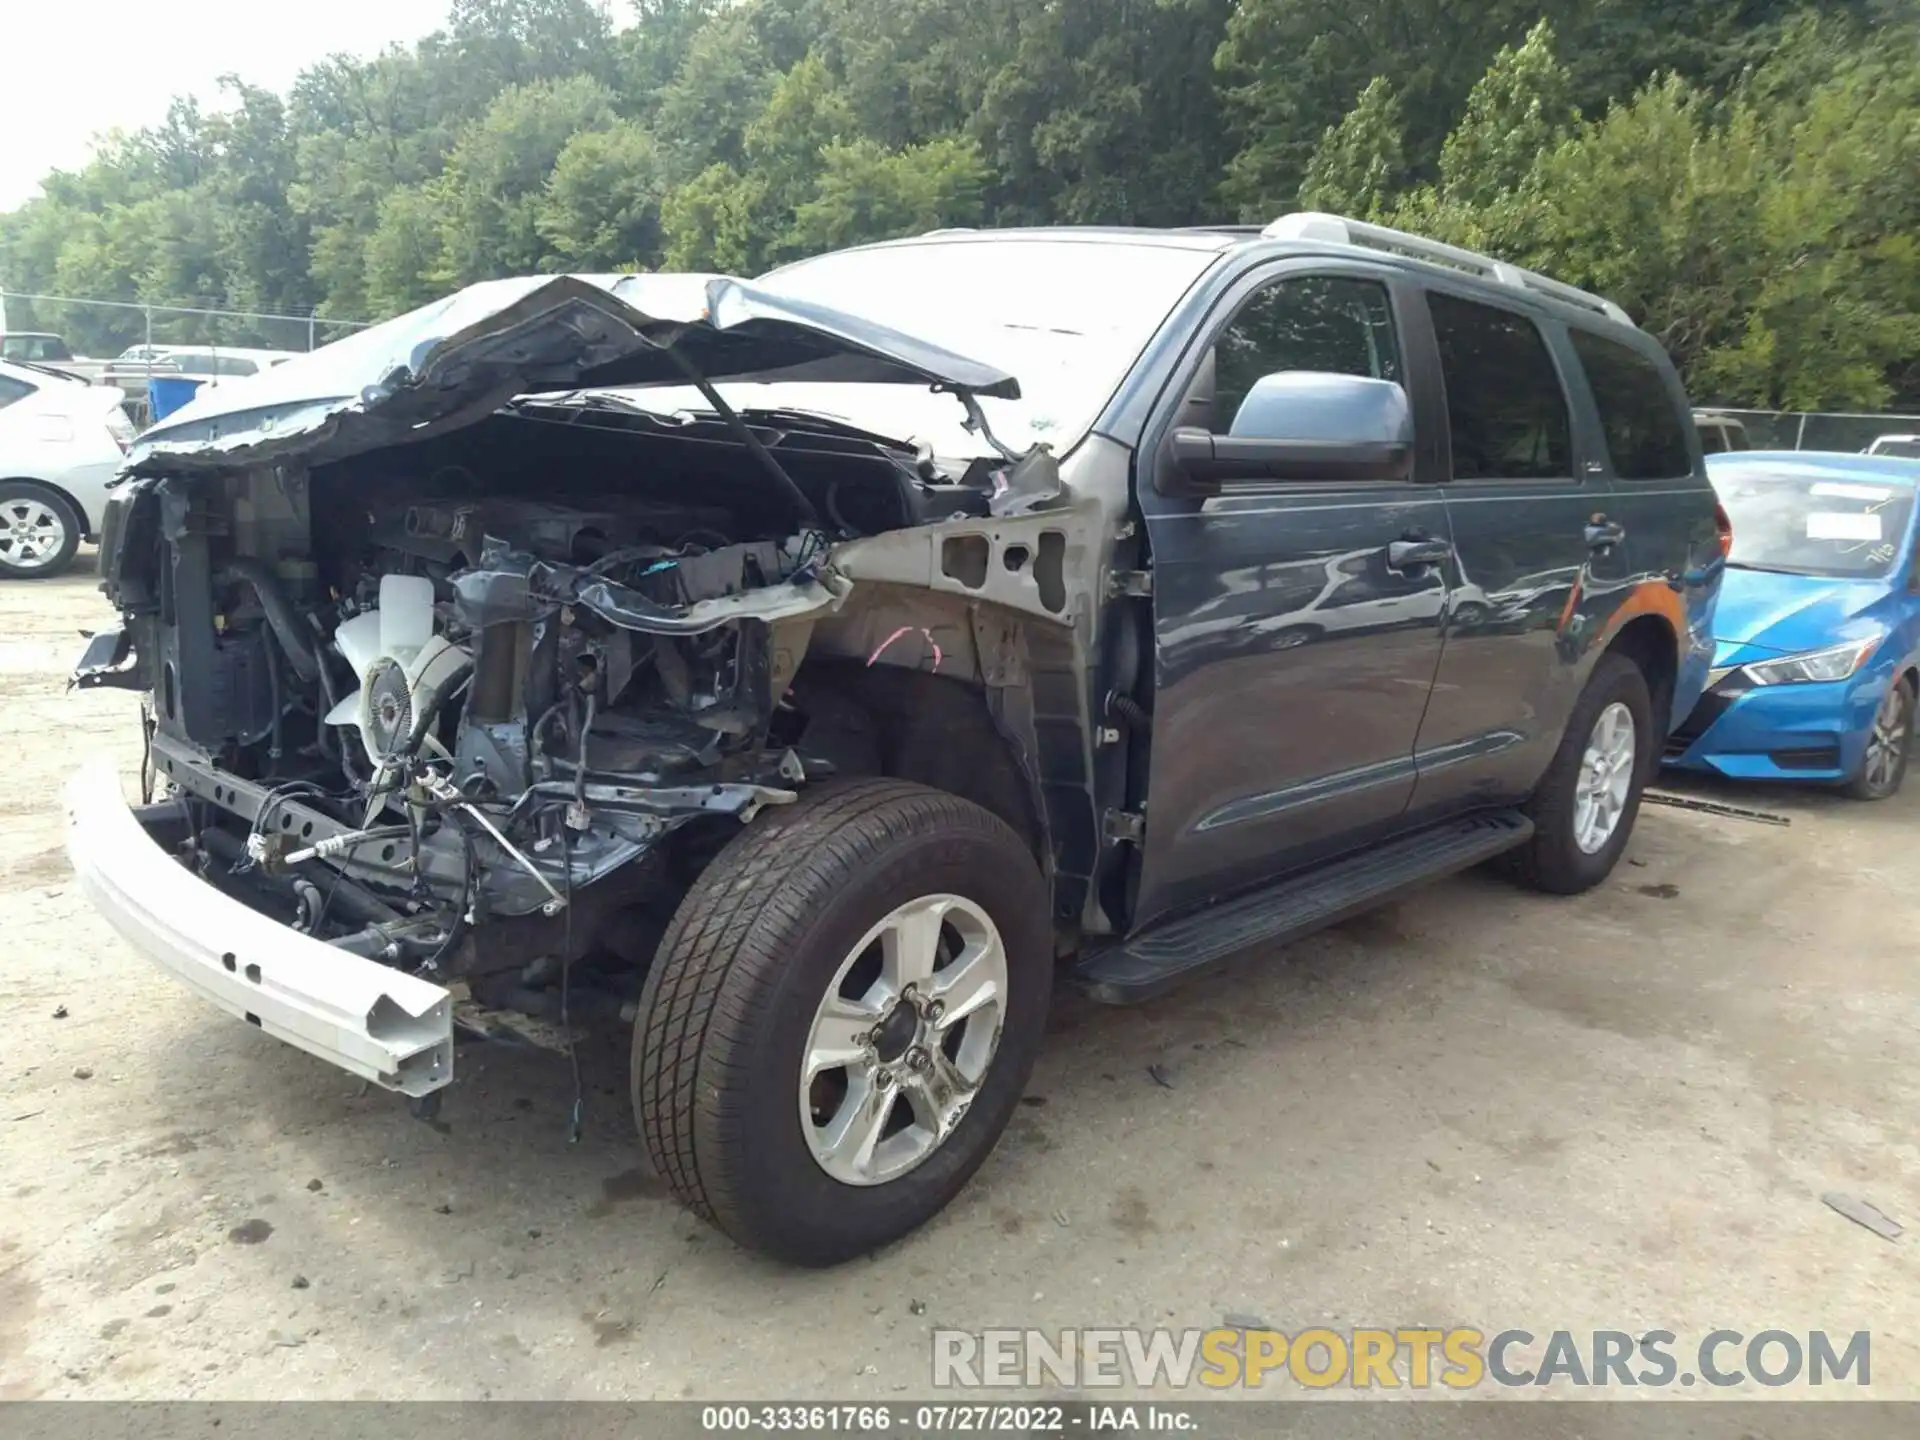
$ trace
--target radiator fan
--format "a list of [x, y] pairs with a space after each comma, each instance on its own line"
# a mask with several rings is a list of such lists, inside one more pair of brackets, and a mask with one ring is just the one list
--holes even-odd
[[471, 662], [468, 652], [433, 633], [433, 583], [422, 576], [386, 575], [381, 579], [378, 609], [366, 611], [340, 624], [333, 641], [360, 681], [360, 688], [339, 702], [325, 718], [330, 725], [357, 727], [368, 756], [377, 764], [401, 757], [409, 747], [416, 722], [431, 716]]

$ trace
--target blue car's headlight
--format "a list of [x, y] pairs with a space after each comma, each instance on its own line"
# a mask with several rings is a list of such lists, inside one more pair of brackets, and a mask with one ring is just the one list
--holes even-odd
[[1848, 678], [1857, 672], [1878, 646], [1884, 635], [1875, 635], [1862, 640], [1851, 641], [1842, 645], [1768, 661], [1750, 663], [1743, 667], [1746, 675], [1757, 686], [1836, 681]]

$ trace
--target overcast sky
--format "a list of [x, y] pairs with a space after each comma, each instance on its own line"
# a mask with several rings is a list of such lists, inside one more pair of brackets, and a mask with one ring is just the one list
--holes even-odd
[[12, 208], [37, 193], [38, 180], [51, 168], [74, 169], [86, 161], [91, 135], [116, 128], [132, 130], [162, 119], [171, 96], [192, 92], [210, 104], [217, 94], [217, 76], [229, 72], [284, 93], [301, 68], [330, 53], [373, 54], [393, 42], [418, 39], [443, 23], [449, 0], [113, 0], [0, 0], [0, 51], [7, 59], [0, 85], [4, 134], [0, 136], [0, 210]]

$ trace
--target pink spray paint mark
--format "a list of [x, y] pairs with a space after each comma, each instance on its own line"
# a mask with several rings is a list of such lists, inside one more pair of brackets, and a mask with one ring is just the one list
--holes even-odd
[[916, 631], [924, 637], [931, 648], [933, 657], [932, 671], [937, 672], [943, 660], [943, 651], [929, 629], [922, 627], [903, 626], [898, 628], [883, 640], [872, 653], [866, 663], [867, 667], [872, 667], [887, 649], [903, 637]]

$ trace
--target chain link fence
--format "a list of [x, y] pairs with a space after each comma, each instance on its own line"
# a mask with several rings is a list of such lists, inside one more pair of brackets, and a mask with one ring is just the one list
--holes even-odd
[[217, 385], [222, 378], [255, 374], [290, 355], [312, 350], [366, 327], [366, 322], [303, 315], [77, 298], [0, 290], [0, 352], [9, 358], [63, 368], [87, 379], [120, 387], [130, 416], [143, 427], [149, 419], [153, 379], [176, 377]]
[[205, 349], [250, 349], [293, 352], [312, 350], [363, 327], [366, 322], [306, 314], [287, 314], [56, 296], [0, 290], [0, 332], [48, 332], [63, 338], [75, 356], [110, 360], [134, 348], [151, 346]]
[[1758, 450], [1801, 450], [1855, 453], [1863, 452], [1880, 436], [1920, 434], [1920, 415], [1880, 413], [1774, 412], [1702, 406], [1696, 413], [1702, 417], [1737, 421], [1746, 430], [1747, 448]]

